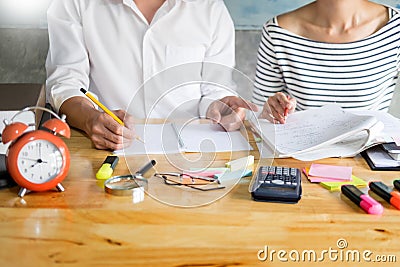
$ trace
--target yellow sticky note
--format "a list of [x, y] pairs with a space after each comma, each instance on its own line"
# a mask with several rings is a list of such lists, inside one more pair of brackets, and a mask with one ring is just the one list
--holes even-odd
[[250, 155], [249, 156], [241, 158], [225, 163], [225, 167], [230, 169], [231, 172], [239, 170], [252, 169], [253, 169], [254, 161], [254, 156]]

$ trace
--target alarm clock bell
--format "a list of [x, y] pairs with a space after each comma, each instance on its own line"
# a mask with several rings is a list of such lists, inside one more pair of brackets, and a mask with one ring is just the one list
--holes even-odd
[[[70, 156], [68, 148], [61, 138], [56, 134], [69, 138], [70, 136], [70, 129], [68, 125], [65, 121], [65, 115], [60, 117], [55, 113], [47, 108], [39, 107], [27, 107], [14, 115], [10, 121], [4, 121], [5, 127], [2, 133], [1, 140], [4, 144], [11, 142], [7, 150], [6, 157], [6, 168], [10, 175], [21, 188], [18, 194], [19, 197], [23, 197], [27, 191], [46, 191], [55, 187], [61, 192], [64, 188], [61, 183], [67, 175], [70, 165]], [[13, 121], [20, 113], [39, 109], [48, 112], [55, 117], [44, 122], [41, 129], [31, 131], [27, 131], [28, 125], [21, 122]]]

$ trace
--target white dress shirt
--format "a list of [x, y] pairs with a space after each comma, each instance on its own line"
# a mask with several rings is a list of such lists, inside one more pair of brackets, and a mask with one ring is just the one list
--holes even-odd
[[48, 9], [49, 50], [46, 62], [47, 76], [47, 98], [57, 111], [65, 100], [75, 96], [83, 96], [79, 89], [84, 88], [95, 94], [109, 109], [123, 109], [138, 118], [153, 117], [168, 117], [178, 108], [180, 115], [203, 116], [210, 102], [227, 95], [233, 95], [234, 86], [231, 82], [231, 71], [234, 66], [234, 27], [228, 12], [222, 0], [166, 0], [156, 13], [150, 25], [132, 0], [55, 0]]

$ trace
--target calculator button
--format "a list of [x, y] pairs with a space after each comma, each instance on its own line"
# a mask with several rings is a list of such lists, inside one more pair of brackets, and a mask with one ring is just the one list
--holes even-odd
[[277, 180], [272, 180], [272, 183], [280, 185], [284, 184], [284, 181], [276, 179]]

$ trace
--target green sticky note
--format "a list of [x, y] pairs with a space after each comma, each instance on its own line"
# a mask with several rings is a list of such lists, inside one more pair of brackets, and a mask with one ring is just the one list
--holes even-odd
[[248, 169], [244, 169], [246, 170], [238, 170], [231, 172], [227, 172], [219, 174], [217, 174], [213, 177], [221, 180], [236, 179], [244, 177], [251, 176], [252, 174], [252, 170]]
[[327, 189], [331, 191], [339, 191], [341, 190], [341, 186], [344, 185], [348, 184], [349, 185], [353, 185], [357, 187], [365, 187], [367, 186], [367, 182], [353, 175], [352, 176], [352, 181], [334, 182], [321, 182], [320, 185]]

